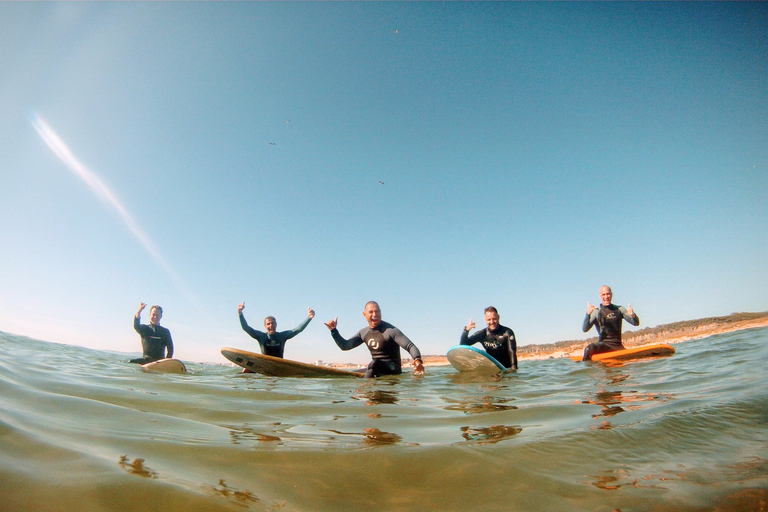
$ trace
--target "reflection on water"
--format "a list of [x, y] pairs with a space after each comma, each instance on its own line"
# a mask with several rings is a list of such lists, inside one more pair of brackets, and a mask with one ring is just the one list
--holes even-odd
[[234, 488], [228, 486], [223, 479], [220, 479], [218, 485], [212, 487], [211, 492], [214, 494], [233, 502], [244, 506], [251, 502], [256, 502], [260, 500], [250, 490], [242, 490]]
[[[363, 438], [363, 444], [371, 446], [396, 444], [402, 442], [402, 437], [396, 433], [384, 432], [377, 428], [364, 428], [362, 432], [344, 432], [336, 430], [328, 430], [326, 431], [345, 436], [359, 436]], [[413, 443], [406, 443], [412, 445], [416, 445]]]
[[443, 397], [442, 399], [451, 405], [445, 406], [444, 409], [450, 411], [461, 411], [465, 413], [481, 413], [495, 411], [515, 410], [519, 407], [511, 405], [505, 405], [506, 403], [514, 401], [514, 398], [509, 398], [489, 396], [482, 397], [461, 397], [457, 398]]
[[361, 390], [357, 389], [357, 394], [352, 396], [353, 399], [358, 400], [363, 400], [367, 406], [383, 404], [388, 404], [392, 405], [398, 403], [398, 394], [394, 391], [387, 391], [375, 389], [376, 390]]
[[[276, 436], [260, 433], [248, 427], [228, 427], [230, 436], [233, 444], [240, 444], [244, 442], [253, 441], [260, 443], [281, 441], [281, 438]], [[278, 425], [281, 423], [276, 423], [274, 424]]]
[[144, 459], [139, 458], [135, 458], [129, 463], [127, 455], [121, 455], [119, 462], [120, 467], [130, 474], [131, 474], [147, 478], [157, 478], [157, 473], [144, 465]]
[[478, 444], [489, 444], [496, 443], [520, 433], [523, 429], [517, 426], [493, 425], [489, 427], [471, 427], [467, 426], [461, 427], [462, 437], [468, 441], [476, 442]]

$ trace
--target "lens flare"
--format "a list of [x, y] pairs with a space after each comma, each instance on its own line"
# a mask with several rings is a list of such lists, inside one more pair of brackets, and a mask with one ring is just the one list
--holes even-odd
[[160, 253], [148, 236], [128, 212], [109, 188], [98, 176], [79, 161], [65, 143], [52, 129], [47, 122], [37, 114], [33, 114], [31, 122], [36, 131], [56, 156], [77, 176], [84, 181], [99, 200], [116, 213], [158, 265], [166, 272], [179, 290], [192, 302], [196, 302], [187, 286]]

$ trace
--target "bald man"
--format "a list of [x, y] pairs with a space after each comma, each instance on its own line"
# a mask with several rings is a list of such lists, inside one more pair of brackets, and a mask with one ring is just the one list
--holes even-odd
[[598, 341], [590, 344], [584, 349], [583, 361], [591, 360], [591, 355], [625, 349], [621, 342], [622, 328], [622, 321], [625, 320], [633, 326], [639, 326], [639, 318], [634, 312], [630, 303], [627, 308], [612, 304], [612, 289], [607, 286], [602, 286], [599, 291], [601, 303], [599, 308], [588, 302], [587, 313], [582, 326], [583, 332], [587, 332], [595, 325], [598, 332]]
[[372, 359], [365, 373], [365, 377], [369, 378], [403, 373], [400, 352], [400, 347], [410, 353], [413, 360], [415, 374], [424, 373], [423, 363], [419, 349], [395, 326], [381, 320], [381, 311], [379, 305], [374, 300], [365, 304], [363, 315], [366, 319], [368, 326], [362, 329], [354, 336], [348, 340], [342, 337], [337, 329], [338, 317], [325, 323], [329, 329], [334, 340], [339, 348], [346, 351], [365, 343], [371, 353]]

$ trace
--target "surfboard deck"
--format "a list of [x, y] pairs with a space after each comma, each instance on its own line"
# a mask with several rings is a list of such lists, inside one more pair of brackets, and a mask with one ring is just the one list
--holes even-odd
[[451, 365], [460, 372], [470, 372], [486, 374], [495, 374], [508, 371], [508, 369], [485, 351], [466, 345], [460, 345], [449, 348], [447, 352], [446, 356]]
[[141, 365], [142, 370], [149, 371], [167, 373], [184, 373], [187, 371], [183, 362], [177, 359], [170, 358], [167, 358]]
[[248, 370], [269, 376], [286, 377], [364, 377], [362, 373], [332, 368], [284, 359], [229, 347], [224, 347], [221, 351], [222, 355], [230, 361]]
[[[602, 353], [593, 355], [591, 361], [618, 360], [627, 360], [641, 358], [668, 356], [675, 353], [675, 349], [671, 346], [667, 344], [658, 344]], [[576, 355], [571, 355], [570, 358], [575, 361], [581, 361], [584, 353]]]

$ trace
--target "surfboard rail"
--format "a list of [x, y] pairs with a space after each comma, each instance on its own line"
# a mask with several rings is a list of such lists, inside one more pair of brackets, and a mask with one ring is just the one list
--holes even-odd
[[446, 356], [450, 364], [459, 372], [472, 372], [492, 375], [508, 371], [507, 368], [485, 351], [468, 345], [457, 345], [448, 349]]
[[[592, 356], [591, 361], [617, 361], [644, 358], [669, 356], [675, 353], [675, 349], [671, 346], [667, 344], [656, 344], [654, 345], [648, 345], [626, 349], [596, 354]], [[578, 361], [582, 360], [584, 354], [575, 354], [569, 356], [571, 360]]]
[[224, 347], [220, 350], [224, 357], [235, 364], [250, 371], [269, 376], [284, 377], [364, 377], [362, 373], [305, 363], [266, 355], [229, 347]]
[[168, 373], [186, 373], [187, 369], [183, 362], [177, 359], [169, 358], [166, 358], [144, 364], [139, 366], [146, 371]]

